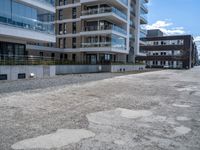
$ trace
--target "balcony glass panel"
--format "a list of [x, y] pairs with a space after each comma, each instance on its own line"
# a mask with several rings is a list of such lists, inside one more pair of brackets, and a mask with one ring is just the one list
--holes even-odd
[[128, 0], [118, 0], [121, 2], [127, 6], [128, 6]]
[[35, 0], [40, 2], [46, 4], [50, 5], [49, 4], [53, 6], [55, 6], [55, 0]]
[[83, 31], [97, 31], [108, 30], [112, 30], [120, 33], [126, 35], [127, 33], [127, 31], [120, 27], [115, 25], [109, 25], [107, 26], [88, 26], [84, 27]]
[[21, 28], [42, 32], [50, 34], [54, 34], [54, 26], [52, 22], [53, 20], [53, 14], [46, 12], [41, 13], [41, 12], [34, 8], [18, 3], [14, 1], [8, 0], [1, 0], [0, 3], [0, 23], [3, 24]]
[[119, 10], [113, 7], [102, 7], [104, 8], [92, 9], [85, 11], [83, 11], [82, 14], [83, 16], [88, 15], [92, 15], [106, 13], [113, 13], [122, 18], [126, 20], [127, 20], [127, 15], [122, 12]]
[[126, 50], [126, 39], [124, 38], [113, 34], [113, 35], [105, 37], [102, 36], [98, 37], [85, 37], [85, 38], [84, 42], [82, 42], [82, 47], [85, 48], [92, 48], [105, 47], [109, 47], [121, 50]]

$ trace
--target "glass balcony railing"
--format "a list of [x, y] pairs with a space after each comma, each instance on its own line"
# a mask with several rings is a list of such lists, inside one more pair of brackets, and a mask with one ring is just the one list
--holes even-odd
[[147, 19], [147, 15], [145, 14], [141, 14], [140, 17], [144, 24], [147, 24], [148, 23]]
[[128, 0], [118, 0], [121, 2], [127, 6], [128, 6]]
[[141, 27], [140, 26], [140, 31], [145, 34], [147, 34], [147, 30]]
[[102, 14], [105, 13], [113, 13], [120, 17], [121, 18], [125, 20], [127, 20], [127, 15], [122, 12], [119, 10], [113, 7], [103, 7], [101, 8], [95, 9], [91, 9], [86, 11], [82, 11], [82, 14], [83, 16], [88, 15]]
[[43, 22], [36, 20], [20, 16], [14, 15], [13, 14], [12, 19], [0, 16], [0, 24], [3, 24], [12, 26], [21, 28], [30, 30], [40, 32], [51, 34], [55, 34], [54, 31], [54, 27], [53, 23], [49, 22]]
[[83, 28], [83, 31], [97, 31], [108, 30], [112, 30], [120, 33], [126, 35], [127, 33], [127, 31], [120, 27], [115, 25], [108, 25], [106, 26], [87, 26]]
[[148, 13], [148, 6], [145, 4], [141, 4], [141, 9], [144, 9], [142, 10], [144, 13]]
[[42, 3], [50, 5], [55, 6], [55, 0], [35, 0], [38, 1]]

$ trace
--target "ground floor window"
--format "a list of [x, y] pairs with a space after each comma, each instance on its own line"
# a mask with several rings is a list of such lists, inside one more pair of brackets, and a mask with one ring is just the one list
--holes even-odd
[[24, 44], [13, 43], [5, 42], [1, 42], [0, 40], [0, 60], [7, 59], [21, 59], [25, 56], [23, 55], [27, 55], [26, 48]]

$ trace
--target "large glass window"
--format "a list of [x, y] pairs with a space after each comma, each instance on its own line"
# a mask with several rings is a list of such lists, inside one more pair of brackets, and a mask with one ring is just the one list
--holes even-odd
[[3, 17], [7, 18], [11, 18], [11, 0], [0, 0], [0, 16]]

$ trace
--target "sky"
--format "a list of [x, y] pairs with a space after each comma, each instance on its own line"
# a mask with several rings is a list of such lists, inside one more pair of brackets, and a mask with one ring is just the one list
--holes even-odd
[[149, 24], [145, 27], [148, 29], [160, 29], [167, 35], [188, 34], [189, 34], [193, 35], [196, 42], [198, 46], [199, 52], [200, 54], [200, 0], [149, 0], [148, 8], [149, 10], [148, 18]]

